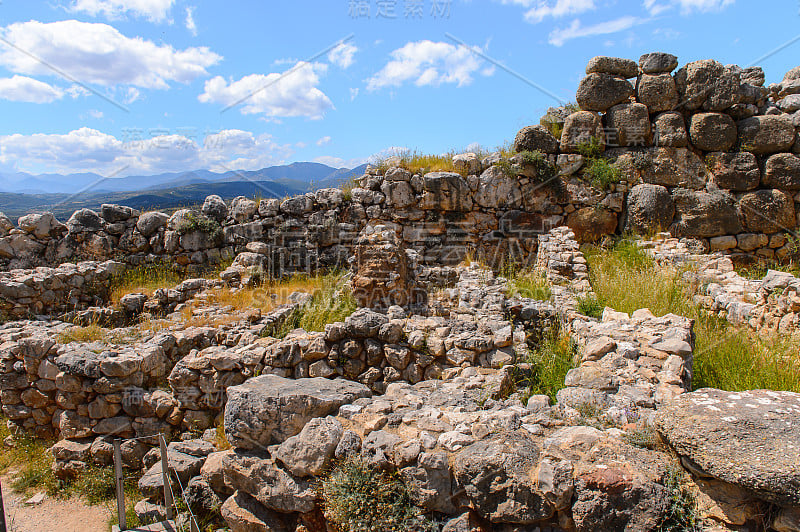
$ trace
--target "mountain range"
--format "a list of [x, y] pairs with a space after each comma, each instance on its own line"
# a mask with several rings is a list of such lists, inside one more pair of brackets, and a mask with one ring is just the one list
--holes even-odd
[[336, 187], [364, 173], [366, 165], [353, 168], [334, 168], [323, 164], [310, 162], [298, 162], [287, 165], [275, 166], [253, 171], [231, 171], [218, 173], [203, 169], [183, 172], [116, 178], [104, 178], [94, 173], [33, 175], [25, 173], [0, 173], [0, 211], [13, 219], [31, 212], [51, 211], [60, 219], [66, 219], [76, 210], [82, 208], [98, 209], [102, 203], [119, 203], [142, 210], [157, 209], [167, 210], [200, 204], [207, 195], [217, 194], [227, 201], [237, 196], [258, 197], [283, 197], [329, 187]]

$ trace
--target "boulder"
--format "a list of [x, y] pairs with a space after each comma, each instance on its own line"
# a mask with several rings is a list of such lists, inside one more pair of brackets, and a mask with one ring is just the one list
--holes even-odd
[[281, 443], [300, 432], [310, 419], [334, 414], [339, 407], [361, 397], [371, 396], [370, 389], [362, 384], [349, 381], [314, 378], [289, 379], [272, 375], [263, 375], [249, 379], [243, 384], [227, 388], [228, 400], [224, 412], [225, 432], [228, 440], [235, 448], [250, 449], [262, 449], [274, 442]]
[[89, 232], [101, 231], [104, 227], [103, 219], [94, 211], [87, 208], [76, 210], [66, 223], [67, 228], [70, 233]]
[[737, 122], [739, 150], [747, 151], [760, 155], [765, 155], [789, 150], [795, 142], [795, 130], [791, 118], [787, 115], [767, 115], [763, 116], [754, 116]]
[[50, 236], [64, 228], [65, 226], [57, 221], [52, 213], [47, 212], [39, 214], [39, 213], [24, 215], [18, 219], [18, 225], [21, 230], [32, 235], [37, 238], [44, 238]]
[[616, 233], [618, 221], [617, 214], [609, 210], [596, 205], [595, 207], [585, 207], [572, 212], [567, 217], [566, 224], [575, 234], [576, 240], [580, 243], [591, 242], [595, 242], [599, 240], [604, 236]]
[[766, 161], [762, 183], [763, 187], [774, 188], [789, 191], [795, 191], [800, 190], [800, 157], [787, 153], [781, 153], [770, 156]]
[[730, 153], [718, 152], [706, 154], [705, 163], [711, 174], [711, 180], [718, 188], [735, 191], [745, 191], [757, 188], [761, 180], [761, 173], [756, 156], [748, 152], [734, 152]]
[[513, 146], [513, 150], [518, 153], [524, 151], [539, 151], [546, 154], [558, 153], [558, 140], [544, 127], [540, 125], [533, 126], [527, 126], [521, 129], [516, 135]]
[[664, 439], [690, 466], [693, 471], [749, 490], [760, 498], [781, 505], [800, 505], [800, 430], [800, 394], [765, 390], [730, 392], [707, 388], [681, 395], [664, 405], [655, 416], [655, 428]]
[[[199, 474], [204, 460], [202, 457], [195, 457], [184, 453], [169, 451], [167, 452], [170, 471], [173, 485], [173, 489], [177, 489], [178, 484], [172, 477], [173, 470], [184, 487], [191, 479]], [[145, 497], [153, 499], [163, 495], [164, 488], [162, 470], [162, 462], [159, 460], [148, 469], [138, 482], [139, 489]]]
[[702, 160], [693, 152], [685, 148], [666, 148], [660, 147], [648, 152], [651, 163], [641, 170], [642, 182], [670, 187], [685, 187], [699, 190], [705, 188], [706, 167]]
[[261, 454], [249, 452], [236, 452], [225, 456], [223, 460], [226, 483], [239, 492], [248, 494], [268, 509], [286, 513], [297, 512], [306, 513], [311, 511], [315, 508], [317, 495], [314, 482], [310, 479], [301, 479], [293, 476], [271, 459], [264, 458]]
[[675, 77], [679, 95], [684, 107], [689, 110], [701, 109], [709, 111], [723, 111], [736, 103], [738, 93], [741, 82], [739, 73], [733, 69], [728, 68], [714, 60], [700, 60], [689, 63], [675, 73]]
[[733, 120], [729, 115], [721, 113], [698, 113], [691, 116], [689, 132], [691, 143], [697, 148], [704, 151], [728, 151], [733, 147], [737, 139], [737, 130], [736, 125]]
[[138, 212], [130, 207], [113, 204], [101, 204], [100, 215], [106, 223], [112, 224], [126, 221], [133, 217], [138, 216]]
[[0, 212], [0, 236], [7, 236], [11, 230], [15, 228], [13, 223], [4, 213]]
[[638, 72], [638, 67], [635, 61], [629, 59], [603, 56], [597, 56], [589, 60], [586, 69], [586, 74], [597, 73], [608, 74], [622, 78], [632, 78], [637, 76]]
[[243, 196], [238, 196], [232, 200], [230, 210], [231, 215], [237, 223], [244, 223], [250, 221], [258, 210], [258, 204], [254, 201]]
[[688, 146], [688, 137], [685, 122], [682, 114], [678, 112], [665, 112], [657, 115], [653, 125], [653, 142], [655, 146], [664, 147], [672, 147], [679, 148]]
[[793, 229], [796, 225], [794, 203], [791, 196], [777, 189], [759, 190], [744, 194], [739, 201], [739, 209], [745, 230], [752, 232], [771, 233]]
[[742, 228], [734, 200], [729, 194], [718, 192], [708, 192], [676, 188], [672, 193], [676, 211], [676, 219], [670, 230], [678, 236], [701, 237], [705, 238], [729, 234], [736, 234], [742, 231]]
[[[315, 201], [321, 206], [326, 209], [331, 209], [339, 207], [344, 201], [344, 192], [338, 188], [326, 188], [317, 190], [315, 194]], [[260, 206], [258, 210], [261, 210]]]
[[590, 73], [580, 82], [576, 95], [577, 103], [583, 111], [595, 111], [604, 112], [612, 106], [627, 101], [634, 92], [633, 86], [625, 79], [602, 73]]
[[498, 166], [491, 166], [481, 174], [475, 196], [475, 202], [482, 207], [490, 209], [515, 208], [519, 207], [522, 203], [522, 197], [518, 178], [509, 176]]
[[453, 165], [455, 171], [463, 175], [477, 175], [481, 173], [481, 161], [475, 153], [470, 152], [466, 153], [458, 154], [452, 157]]
[[222, 223], [228, 216], [228, 210], [227, 206], [221, 197], [217, 195], [211, 195], [206, 198], [201, 209], [201, 213], [205, 216]]
[[529, 437], [518, 433], [507, 433], [473, 443], [457, 453], [452, 463], [453, 475], [458, 487], [462, 490], [466, 505], [472, 508], [482, 517], [494, 523], [530, 524], [551, 517], [555, 510], [537, 490], [532, 479], [538, 461], [539, 449]]
[[676, 85], [673, 77], [669, 74], [662, 74], [654, 75], [644, 74], [637, 79], [636, 90], [637, 100], [648, 107], [650, 113], [674, 110], [679, 102], [679, 98]]
[[170, 216], [161, 212], [148, 212], [140, 215], [136, 223], [136, 227], [140, 233], [146, 237], [150, 237], [161, 228], [166, 226], [167, 222], [170, 218]]
[[288, 532], [289, 528], [285, 524], [278, 513], [268, 510], [251, 496], [241, 492], [236, 492], [224, 502], [220, 510], [221, 515], [231, 532]]
[[671, 54], [659, 52], [642, 54], [639, 60], [639, 67], [643, 73], [648, 74], [670, 73], [678, 66], [678, 58]]
[[343, 430], [341, 423], [335, 417], [329, 416], [325, 418], [315, 418], [308, 422], [300, 433], [289, 438], [281, 444], [270, 448], [270, 454], [295, 476], [304, 477], [320, 475], [329, 468], [336, 449], [342, 436]]
[[[617, 145], [625, 147], [648, 146], [651, 142], [649, 113], [647, 106], [640, 103], [626, 103], [612, 106], [605, 115], [606, 123], [606, 135], [610, 130], [616, 132]], [[610, 136], [607, 140], [607, 148], [613, 146]]]
[[562, 153], [579, 153], [579, 149], [582, 145], [587, 144], [594, 138], [599, 142], [600, 147], [604, 148], [604, 136], [600, 117], [595, 113], [587, 111], [580, 111], [571, 114], [566, 118], [563, 129], [560, 144]]
[[419, 203], [419, 208], [426, 210], [437, 210], [463, 212], [471, 211], [473, 204], [471, 191], [468, 183], [464, 177], [454, 172], [431, 172], [424, 175], [423, 180], [423, 193]]

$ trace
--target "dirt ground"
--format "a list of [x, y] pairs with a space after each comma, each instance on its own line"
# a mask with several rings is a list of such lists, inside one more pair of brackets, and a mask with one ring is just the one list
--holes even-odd
[[110, 515], [108, 508], [104, 505], [89, 506], [81, 498], [75, 498], [63, 500], [46, 497], [44, 501], [37, 505], [26, 505], [25, 503], [30, 497], [14, 493], [10, 488], [10, 479], [4, 475], [0, 480], [2, 484], [2, 493], [8, 532], [107, 532]]

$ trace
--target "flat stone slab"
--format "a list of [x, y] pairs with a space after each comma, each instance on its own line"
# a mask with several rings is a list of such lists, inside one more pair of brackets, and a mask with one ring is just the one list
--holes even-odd
[[713, 389], [702, 389], [695, 392], [684, 394], [660, 408], [655, 419], [656, 429], [672, 448], [709, 476], [750, 490], [760, 498], [782, 505], [800, 505], [800, 393], [759, 390], [744, 392], [729, 392]]
[[362, 384], [341, 379], [311, 378], [289, 379], [273, 375], [265, 375], [249, 379], [241, 385], [229, 387], [227, 391], [228, 399], [224, 412], [225, 434], [232, 446], [242, 449], [265, 449], [270, 443], [282, 443], [287, 439], [298, 434], [311, 419], [336, 413], [340, 406], [350, 403], [359, 398], [372, 396], [369, 388]]

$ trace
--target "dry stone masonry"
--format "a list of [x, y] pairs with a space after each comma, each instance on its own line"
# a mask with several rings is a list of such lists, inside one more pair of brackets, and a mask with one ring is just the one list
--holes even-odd
[[[593, 57], [577, 90], [577, 108], [550, 109], [542, 124], [519, 130], [511, 155], [456, 154], [452, 172], [411, 172], [396, 161], [369, 169], [352, 190], [326, 189], [282, 200], [208, 197], [199, 209], [143, 213], [115, 205], [79, 210], [63, 225], [49, 213], [24, 215], [16, 224], [0, 215], [0, 310], [7, 322], [0, 326], [0, 405], [13, 434], [58, 439], [52, 450], [56, 476], [67, 480], [89, 466], [111, 464], [113, 438], [121, 438], [124, 466], [141, 476], [136, 511], [141, 517], [164, 519], [163, 478], [157, 434], [166, 435], [173, 491], [182, 489], [195, 511], [219, 511], [230, 530], [324, 531], [328, 529], [318, 480], [344, 460], [355, 459], [403, 479], [413, 503], [448, 531], [656, 531], [671, 512], [679, 466], [705, 529], [719, 531], [800, 531], [799, 394], [762, 390], [735, 393], [708, 389], [692, 391], [694, 340], [692, 319], [640, 309], [628, 315], [607, 307], [598, 320], [579, 313], [580, 303], [594, 296], [581, 243], [628, 231], [650, 234], [639, 242], [663, 267], [676, 268], [696, 291], [695, 301], [738, 326], [782, 334], [796, 333], [800, 319], [800, 279], [771, 269], [761, 280], [749, 280], [734, 272], [734, 263], [795, 257], [800, 185], [800, 71], [791, 70], [782, 82], [765, 87], [764, 71], [704, 60], [681, 66], [674, 55], [653, 52], [635, 60]], [[351, 315], [318, 331], [286, 330], [285, 325], [314, 299], [299, 292], [268, 313], [213, 304], [212, 291], [243, 291], [268, 278], [335, 267], [352, 270], [345, 278], [359, 306]], [[127, 267], [167, 261], [189, 276], [231, 259], [216, 279], [196, 278], [146, 294], [128, 294], [111, 307], [108, 282]], [[524, 395], [521, 383], [537, 378], [533, 356], [544, 340], [565, 334], [574, 347], [573, 366], [556, 396]], [[551, 287], [549, 301], [509, 296], [509, 281], [497, 273], [509, 258], [537, 271]], [[590, 176], [602, 158], [616, 167], [621, 179], [603, 183]], [[98, 341], [75, 340], [76, 323], [106, 325]]]

